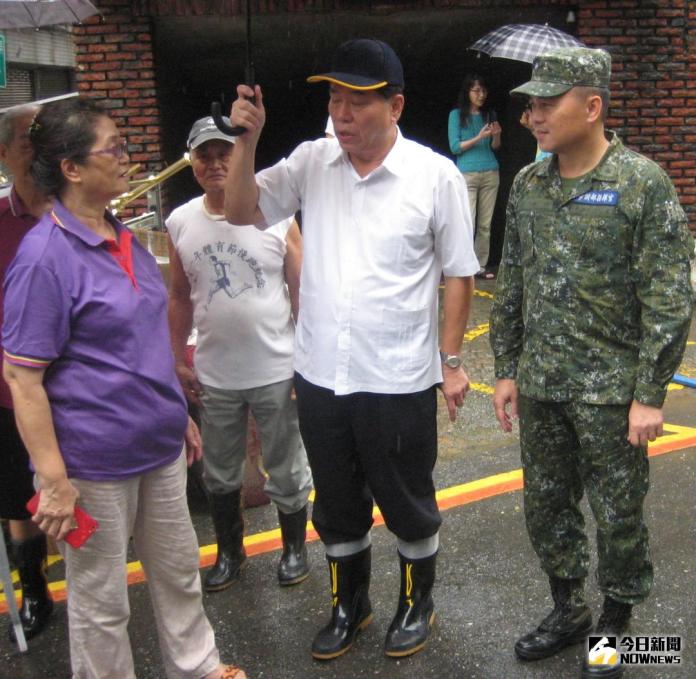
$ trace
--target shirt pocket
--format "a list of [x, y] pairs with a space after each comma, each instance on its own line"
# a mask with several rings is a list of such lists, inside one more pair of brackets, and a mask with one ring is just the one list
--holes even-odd
[[378, 356], [381, 364], [385, 371], [394, 372], [414, 372], [423, 369], [424, 365], [430, 360], [432, 349], [429, 342], [430, 332], [430, 308], [412, 310], [384, 308], [381, 315], [382, 319], [380, 330], [378, 334]]
[[431, 202], [415, 191], [411, 196], [400, 198], [401, 204], [388, 219], [384, 219], [384, 209], [376, 211], [367, 236], [364, 247], [366, 260], [371, 261], [378, 270], [389, 272], [397, 271], [405, 276], [422, 270], [426, 261], [432, 254], [434, 246], [434, 238], [431, 228]]
[[639, 338], [640, 307], [635, 294], [634, 279], [631, 267], [632, 253], [632, 230], [628, 221], [604, 218], [601, 214], [583, 220], [584, 230], [574, 271], [574, 287], [577, 306], [576, 325], [579, 332], [592, 336], [601, 335], [614, 341], [635, 343]]
[[[578, 262], [579, 267], [592, 269], [606, 277], [614, 278], [628, 273], [631, 258], [632, 238], [632, 232], [629, 223], [623, 220], [617, 220], [615, 215], [608, 215], [596, 214], [591, 216], [585, 216], [577, 225], [584, 231], [580, 244]], [[603, 212], [603, 207], [595, 209]]]
[[520, 261], [524, 267], [533, 264], [537, 258], [537, 252], [535, 242], [535, 212], [521, 212], [518, 219], [518, 227], [520, 254]]

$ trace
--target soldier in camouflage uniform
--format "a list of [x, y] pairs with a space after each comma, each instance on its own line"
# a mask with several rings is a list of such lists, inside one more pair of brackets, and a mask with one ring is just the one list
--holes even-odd
[[[496, 377], [494, 408], [503, 429], [510, 432], [513, 417], [519, 416], [526, 520], [531, 542], [550, 581], [555, 608], [539, 627], [516, 642], [516, 654], [525, 661], [548, 657], [568, 645], [582, 641], [592, 628], [591, 613], [584, 600], [583, 584], [590, 560], [579, 501], [585, 491], [597, 523], [599, 585], [606, 598], [596, 631], [619, 634], [626, 630], [632, 606], [646, 599], [652, 583], [652, 571], [642, 507], [648, 488], [647, 442], [662, 433], [662, 407], [668, 384], [682, 357], [690, 325], [689, 247], [693, 247], [685, 216], [669, 178], [654, 162], [625, 148], [615, 135], [604, 131], [612, 59], [604, 50], [566, 47], [535, 59], [532, 80], [512, 92], [531, 95], [531, 118], [540, 147], [554, 155], [524, 168], [514, 180], [507, 210], [507, 231], [490, 326]], [[622, 668], [584, 662], [583, 677], [617, 677]]]

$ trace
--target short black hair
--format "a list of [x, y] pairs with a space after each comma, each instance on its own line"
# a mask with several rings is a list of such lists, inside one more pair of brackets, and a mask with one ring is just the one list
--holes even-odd
[[400, 86], [396, 85], [388, 85], [375, 91], [377, 92], [385, 99], [387, 100], [394, 96], [399, 94], [403, 94], [404, 88]]
[[586, 86], [576, 86], [576, 89], [580, 95], [584, 97], [595, 96], [600, 97], [602, 105], [601, 121], [606, 122], [608, 115], [611, 97], [610, 94], [610, 90], [606, 88], [601, 88]]

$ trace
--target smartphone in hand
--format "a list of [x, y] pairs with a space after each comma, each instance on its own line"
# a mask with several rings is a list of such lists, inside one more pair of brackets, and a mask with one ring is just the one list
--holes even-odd
[[[86, 541], [98, 528], [98, 522], [84, 510], [76, 504], [74, 511], [74, 516], [76, 527], [70, 530], [63, 539], [71, 546], [76, 549], [82, 546]], [[33, 516], [38, 509], [40, 496], [40, 490], [26, 504], [27, 509]]]

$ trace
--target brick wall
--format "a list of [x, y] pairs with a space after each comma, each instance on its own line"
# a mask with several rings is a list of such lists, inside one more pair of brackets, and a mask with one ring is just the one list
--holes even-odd
[[[609, 125], [618, 132], [627, 144], [659, 162], [673, 179], [692, 226], [696, 231], [696, 7], [694, 0], [575, 0], [459, 0], [377, 0], [373, 2], [350, 0], [252, 0], [252, 12], [314, 12], [357, 9], [374, 13], [427, 7], [444, 11], [451, 7], [518, 7], [528, 5], [566, 6], [577, 10], [577, 34], [587, 45], [607, 47], [612, 54], [614, 62], [613, 107]], [[93, 17], [85, 26], [75, 29], [78, 69], [77, 79], [80, 92], [103, 100], [132, 144], [132, 161], [142, 163], [150, 171], [161, 170], [163, 155], [151, 41], [151, 17], [167, 15], [236, 15], [245, 11], [243, 0], [100, 0], [104, 23]]]
[[612, 109], [609, 125], [618, 132], [626, 144], [659, 162], [673, 180], [689, 218], [691, 228], [696, 231], [696, 4], [691, 0], [604, 0], [581, 2], [578, 19], [579, 37], [588, 45], [606, 47], [613, 55]]
[[[74, 29], [77, 58], [76, 82], [81, 94], [96, 98], [107, 108], [120, 130], [128, 138], [131, 163], [141, 163], [143, 174], [148, 175], [162, 169], [163, 152], [151, 41], [152, 37], [151, 19], [146, 16], [133, 16], [130, 0], [99, 0], [99, 8], [103, 15], [103, 22], [96, 16]], [[131, 204], [120, 216], [127, 217], [142, 213], [146, 206], [146, 200], [142, 198]]]
[[[251, 0], [252, 13], [256, 14], [296, 12], [319, 13], [323, 12], [356, 10], [373, 14], [390, 13], [396, 11], [420, 9], [439, 9], [460, 8], [489, 9], [495, 7], [546, 6], [567, 6], [572, 7], [577, 4], [577, 0]], [[135, 12], [139, 14], [153, 16], [204, 16], [208, 15], [229, 16], [244, 14], [246, 5], [245, 0], [133, 0], [132, 4]]]

